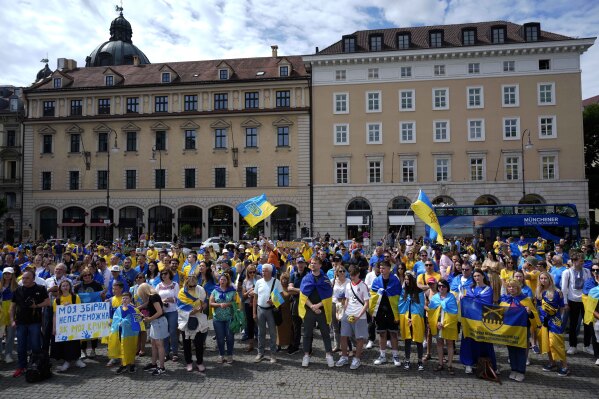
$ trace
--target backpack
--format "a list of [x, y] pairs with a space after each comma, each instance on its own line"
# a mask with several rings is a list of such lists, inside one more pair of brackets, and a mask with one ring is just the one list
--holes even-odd
[[479, 357], [477, 364], [477, 374], [478, 378], [484, 379], [502, 384], [500, 377], [493, 368], [492, 363], [490, 358], [486, 357]]
[[33, 383], [40, 382], [49, 378], [52, 377], [51, 366], [50, 359], [48, 354], [44, 352], [38, 353], [32, 353], [30, 357], [26, 372], [25, 373], [25, 378], [28, 383]]

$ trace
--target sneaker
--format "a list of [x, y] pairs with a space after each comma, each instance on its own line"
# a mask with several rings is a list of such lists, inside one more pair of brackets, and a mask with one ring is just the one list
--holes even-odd
[[573, 355], [577, 353], [577, 349], [576, 346], [572, 346], [569, 348], [568, 349], [566, 353], [569, 355]]
[[133, 363], [133, 365], [130, 365], [129, 368], [129, 373], [135, 373], [136, 371], [136, 367]]
[[351, 370], [355, 370], [359, 368], [361, 365], [361, 360], [355, 357], [352, 360], [350, 367]]
[[365, 349], [372, 349], [374, 345], [374, 342], [369, 340], [366, 346], [365, 345]]
[[87, 359], [87, 355], [86, 351], [82, 350], [81, 352], [80, 359]]
[[509, 379], [515, 380], [515, 377], [517, 373], [513, 371], [509, 374]]
[[533, 345], [532, 350], [535, 354], [540, 354], [540, 350], [538, 345]]
[[529, 366], [530, 366], [531, 363], [529, 359], [526, 360], [526, 365]]
[[161, 375], [166, 373], [166, 369], [164, 368], [157, 367], [152, 373], [152, 375], [156, 376]]
[[56, 371], [59, 372], [63, 372], [69, 369], [70, 365], [68, 361], [67, 363], [66, 360], [62, 365], [57, 367]]
[[402, 363], [398, 355], [394, 355], [392, 358], [393, 362], [395, 367], [400, 367]]
[[569, 368], [565, 367], [567, 368], [560, 368], [558, 372], [558, 376], [567, 376], [571, 373], [570, 372]]
[[411, 366], [411, 364], [409, 360], [408, 360], [404, 361], [404, 362], [403, 366], [405, 370], [410, 370]]
[[220, 364], [224, 363], [224, 357], [222, 356], [218, 356], [216, 362], [216, 363]]
[[555, 363], [549, 363], [545, 365], [542, 368], [543, 371], [548, 372], [555, 370], [557, 366], [556, 365]]
[[287, 351], [288, 356], [289, 355], [292, 355], [298, 352], [299, 352], [299, 350], [298, 348], [294, 346], [290, 346]]
[[516, 372], [515, 375], [515, 376], [514, 380], [518, 382], [522, 382], [524, 380], [525, 376], [524, 374]]
[[120, 365], [116, 371], [116, 374], [120, 374], [124, 373], [127, 369], [127, 366], [125, 366], [121, 365], [121, 367]]
[[331, 368], [335, 366], [335, 362], [333, 356], [334, 355], [328, 354], [327, 353], [326, 358], [327, 364], [329, 368]]
[[80, 359], [78, 359], [75, 363], [76, 366], [80, 368], [84, 368], [88, 365], [85, 363]]
[[259, 353], [255, 356], [254, 361], [256, 363], [258, 363], [263, 360], [264, 356], [264, 355]]
[[233, 357], [234, 356], [228, 356], [225, 358], [225, 362], [228, 364], [232, 364], [234, 362]]
[[5, 357], [5, 362], [8, 364], [15, 362], [14, 361], [10, 354], [7, 354]]
[[465, 369], [465, 373], [468, 374], [473, 374], [473, 371], [472, 366], [466, 366]]
[[381, 365], [387, 362], [386, 356], [382, 354], [374, 361], [375, 366], [376, 365]]
[[117, 364], [117, 359], [111, 359], [107, 362], [106, 367], [111, 367]]
[[90, 352], [89, 356], [87, 356], [91, 359], [95, 358], [96, 356], [96, 352], [93, 348]]
[[422, 362], [418, 362], [418, 371], [424, 371], [424, 369], [425, 369], [423, 364]]
[[155, 370], [157, 367], [157, 365], [155, 364], [146, 364], [148, 365], [144, 366], [143, 371], [147, 372], [151, 372]]
[[269, 359], [270, 364], [276, 364], [277, 362], [277, 360], [275, 356], [273, 355], [271, 355], [270, 357], [270, 361]]
[[26, 370], [25, 368], [18, 368], [14, 371], [13, 376], [15, 378], [16, 378], [24, 374]]
[[349, 362], [349, 358], [345, 356], [341, 356], [337, 362], [335, 364], [336, 367], [342, 367], [348, 364]]
[[302, 367], [308, 367], [310, 362], [310, 356], [308, 355], [304, 355], [302, 361]]
[[599, 358], [598, 358], [595, 363], [595, 365], [599, 366]]
[[594, 355], [594, 353], [593, 349], [591, 345], [584, 347], [584, 352], [588, 353], [586, 354]]

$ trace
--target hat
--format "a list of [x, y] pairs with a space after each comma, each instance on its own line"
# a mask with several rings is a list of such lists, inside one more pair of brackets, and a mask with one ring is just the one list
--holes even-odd
[[427, 284], [432, 283], [437, 283], [437, 280], [433, 277], [429, 277], [427, 280]]
[[110, 267], [110, 271], [113, 272], [119, 272], [121, 271], [119, 266], [118, 265], [114, 265]]
[[537, 258], [533, 257], [534, 256], [530, 256], [526, 258], [526, 262], [530, 264], [535, 267], [537, 266], [538, 262]]
[[332, 258], [333, 262], [341, 262], [342, 260], [343, 259], [339, 256], [335, 256]]
[[149, 247], [153, 248], [155, 246], [154, 243], [150, 243], [149, 246]]
[[307, 264], [306, 260], [302, 257], [298, 257], [296, 260], [296, 263], [302, 263]]
[[2, 271], [2, 273], [7, 273], [14, 274], [14, 269], [11, 267], [5, 267]]
[[239, 245], [238, 249], [245, 249], [245, 246], [243, 245]]
[[98, 251], [106, 249], [102, 246], [98, 246], [97, 249]]
[[135, 249], [136, 253], [142, 253], [142, 249], [141, 248], [137, 248]]

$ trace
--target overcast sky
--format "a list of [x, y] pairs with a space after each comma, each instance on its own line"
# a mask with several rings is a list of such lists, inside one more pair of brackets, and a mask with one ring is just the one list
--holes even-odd
[[[270, 45], [279, 44], [279, 55], [311, 54], [317, 46], [323, 48], [339, 40], [342, 35], [365, 29], [506, 20], [519, 24], [532, 21], [541, 22], [541, 29], [574, 37], [596, 37], [599, 30], [599, 0], [369, 0], [367, 8], [361, 0], [123, 0], [124, 15], [132, 25], [134, 42], [153, 63], [161, 62], [266, 56], [270, 55]], [[75, 59], [79, 66], [84, 66], [86, 57], [102, 42], [108, 40], [110, 22], [118, 16], [114, 6], [121, 0], [0, 0], [0, 24], [4, 38], [0, 47], [0, 83], [26, 87], [32, 83], [38, 70], [44, 66], [39, 61], [47, 56], [51, 70], [56, 69], [56, 59], [61, 57]], [[599, 42], [582, 56], [582, 86], [583, 98], [599, 95]]]

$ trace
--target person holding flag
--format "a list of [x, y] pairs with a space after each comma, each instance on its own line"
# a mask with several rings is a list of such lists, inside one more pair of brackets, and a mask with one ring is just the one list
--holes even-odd
[[253, 291], [254, 298], [253, 305], [253, 316], [257, 323], [258, 329], [258, 353], [253, 362], [259, 363], [264, 357], [265, 345], [267, 326], [269, 331], [270, 341], [270, 363], [276, 363], [277, 335], [274, 311], [281, 305], [282, 301], [281, 293], [283, 289], [279, 280], [273, 278], [273, 264], [266, 263], [262, 265], [262, 270], [263, 278], [256, 282]]
[[117, 374], [121, 374], [128, 369], [129, 373], [135, 373], [136, 369], [135, 364], [135, 358], [137, 351], [137, 342], [139, 333], [141, 330], [140, 322], [143, 317], [139, 311], [132, 304], [132, 296], [130, 292], [122, 292], [122, 304], [116, 310], [113, 316], [111, 328], [111, 334], [118, 335], [120, 347], [120, 354], [121, 364], [116, 371]]
[[427, 234], [429, 239], [432, 241], [436, 240], [438, 244], [444, 245], [444, 240], [442, 231], [438, 220], [430, 201], [422, 189], [420, 191], [417, 200], [413, 203], [412, 203], [410, 207], [414, 212], [429, 228]]
[[435, 371], [442, 371], [444, 366], [443, 355], [445, 343], [447, 346], [447, 359], [448, 367], [447, 369], [450, 375], [454, 375], [455, 371], [452, 365], [454, 353], [454, 346], [458, 336], [458, 305], [455, 296], [449, 291], [450, 287], [449, 282], [442, 278], [438, 283], [438, 291], [430, 300], [427, 309], [429, 327], [431, 335], [436, 337], [438, 358], [439, 363]]

